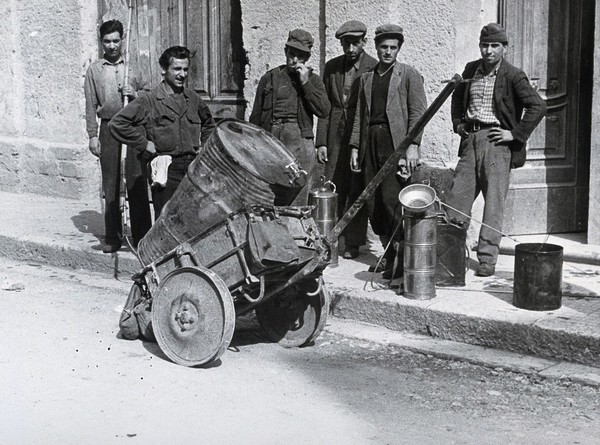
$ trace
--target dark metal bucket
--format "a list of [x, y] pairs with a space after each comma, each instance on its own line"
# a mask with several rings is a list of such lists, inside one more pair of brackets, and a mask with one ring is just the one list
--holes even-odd
[[562, 290], [563, 247], [557, 245], [542, 243], [523, 243], [516, 245], [515, 250], [514, 284], [513, 291], [513, 305], [519, 308], [538, 311], [553, 310], [561, 308]]
[[186, 175], [150, 230], [139, 243], [138, 252], [143, 263], [147, 265], [161, 257], [182, 243], [204, 232], [225, 220], [228, 216], [241, 211], [248, 205], [272, 206], [277, 198], [291, 188], [297, 187], [299, 169], [293, 156], [278, 140], [269, 133], [254, 125], [239, 120], [227, 119], [220, 122], [207, 142], [190, 165]]
[[456, 226], [442, 221], [437, 221], [437, 249], [436, 272], [436, 286], [440, 287], [453, 286], [465, 286], [466, 264], [466, 245], [467, 229]]
[[436, 245], [437, 240], [436, 231], [437, 215], [417, 216], [419, 215], [404, 214], [404, 229], [405, 233], [404, 250], [404, 296], [411, 299], [420, 300], [427, 300], [435, 297]]

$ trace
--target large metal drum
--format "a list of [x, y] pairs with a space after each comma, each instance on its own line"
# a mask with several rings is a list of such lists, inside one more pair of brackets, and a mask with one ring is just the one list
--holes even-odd
[[225, 220], [229, 215], [241, 211], [248, 205], [272, 206], [277, 198], [281, 200], [280, 196], [289, 196], [289, 188], [296, 188], [302, 185], [298, 180], [298, 167], [292, 154], [271, 134], [254, 125], [238, 120], [226, 119], [219, 124], [196, 158], [190, 165], [186, 175], [150, 230], [139, 243], [138, 252], [143, 263], [147, 265], [193, 237], [202, 233]]
[[436, 229], [437, 217], [435, 214], [412, 215], [405, 213], [404, 218], [405, 241], [404, 246], [404, 296], [411, 299], [420, 300], [435, 298], [436, 245], [437, 241]]

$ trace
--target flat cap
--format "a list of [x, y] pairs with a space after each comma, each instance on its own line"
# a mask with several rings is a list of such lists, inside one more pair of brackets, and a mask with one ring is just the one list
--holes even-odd
[[335, 36], [336, 38], [340, 39], [345, 36], [354, 36], [361, 37], [365, 35], [367, 31], [367, 27], [363, 22], [356, 20], [350, 20], [341, 25], [339, 29], [336, 31]]
[[385, 24], [377, 27], [375, 31], [375, 38], [374, 38], [376, 42], [382, 39], [389, 38], [395, 38], [403, 41], [404, 38], [403, 33], [403, 28], [397, 25], [391, 24]]
[[488, 43], [497, 42], [507, 44], [508, 40], [507, 35], [505, 30], [502, 26], [497, 23], [489, 23], [482, 28], [480, 36], [480, 43]]
[[286, 44], [287, 47], [291, 47], [305, 52], [310, 53], [314, 42], [312, 35], [309, 32], [302, 29], [295, 29], [291, 31], [290, 30]]

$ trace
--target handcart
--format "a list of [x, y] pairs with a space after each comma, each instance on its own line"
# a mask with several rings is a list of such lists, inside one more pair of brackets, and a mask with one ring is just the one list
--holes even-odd
[[[322, 271], [328, 264], [330, 252], [311, 215], [311, 207], [275, 206], [279, 190], [286, 189], [283, 195], [288, 196], [290, 187], [297, 187], [302, 174], [289, 152], [273, 136], [250, 124], [233, 120], [225, 120], [219, 124], [207, 145], [190, 166], [188, 173], [150, 231], [140, 242], [137, 253], [144, 268], [136, 275], [121, 320], [137, 321], [138, 335], [156, 340], [164, 354], [175, 363], [187, 366], [205, 365], [219, 358], [228, 347], [233, 335], [236, 317], [254, 310], [258, 320], [270, 339], [286, 347], [304, 346], [315, 339], [324, 328], [329, 308], [330, 297], [322, 278]], [[130, 336], [121, 322], [121, 333], [127, 338], [135, 338], [136, 331]], [[260, 162], [257, 158], [254, 149], [261, 151]]]

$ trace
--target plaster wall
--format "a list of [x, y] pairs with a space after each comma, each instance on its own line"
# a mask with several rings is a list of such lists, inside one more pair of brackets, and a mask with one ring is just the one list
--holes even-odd
[[[99, 169], [96, 161], [87, 150], [84, 116], [83, 78], [89, 63], [98, 57], [97, 22], [116, 17], [125, 23], [127, 12], [120, 0], [104, 0], [112, 17], [98, 17], [98, 3], [85, 0], [6, 0], [0, 3], [0, 12], [8, 19], [0, 24], [0, 62], [9, 69], [0, 75], [0, 112], [4, 118], [0, 122], [0, 188], [8, 191], [37, 193], [82, 199], [97, 195], [99, 188]], [[428, 101], [432, 102], [444, 86], [442, 81], [461, 71], [465, 63], [478, 55], [476, 42], [481, 25], [496, 19], [496, 0], [412, 0], [309, 0], [305, 2], [290, 2], [283, 0], [241, 0], [243, 39], [248, 61], [243, 94], [248, 102], [247, 116], [250, 112], [259, 78], [269, 69], [284, 63], [283, 49], [289, 30], [301, 27], [311, 32], [315, 40], [310, 64], [319, 74], [326, 60], [341, 53], [339, 43], [334, 36], [335, 31], [344, 21], [354, 18], [364, 21], [369, 29], [368, 51], [374, 56], [373, 32], [377, 25], [387, 22], [399, 23], [405, 30], [406, 42], [400, 53], [400, 59], [416, 67], [424, 76]], [[456, 140], [451, 133], [448, 102], [426, 128], [423, 146], [426, 162], [444, 166], [451, 165], [456, 159]]]
[[[596, 75], [593, 76], [593, 97], [591, 138], [589, 200], [588, 228], [587, 231], [588, 235], [587, 244], [593, 244], [600, 245], [600, 107], [596, 105], [600, 103], [600, 77]], [[595, 74], [600, 73], [600, 45], [595, 45], [594, 52], [594, 74]], [[600, 42], [600, 26], [598, 26], [598, 18], [600, 18], [600, 2], [596, 2], [596, 17], [595, 42]]]
[[96, 50], [95, 25], [97, 10], [95, 3], [84, 0], [6, 0], [0, 3], [0, 15], [6, 18], [0, 25], [0, 63], [7, 68], [0, 83], [0, 159], [0, 188], [7, 191], [36, 193], [77, 198], [97, 192], [98, 188], [96, 160], [88, 153], [84, 121], [83, 77], [87, 61]]
[[290, 2], [283, 0], [276, 1], [266, 0], [241, 0], [242, 22], [244, 47], [247, 55], [248, 62], [244, 87], [244, 95], [249, 104], [246, 111], [246, 118], [250, 115], [254, 98], [260, 77], [267, 71], [277, 66], [285, 63], [284, 48], [290, 30], [301, 28], [310, 32], [315, 40], [311, 57], [308, 64], [319, 73], [320, 47], [319, 31], [320, 15], [320, 5], [319, 0], [310, 0], [303, 2]]
[[[248, 102], [247, 117], [251, 110], [258, 81], [266, 71], [284, 62], [283, 49], [289, 30], [298, 27], [304, 28], [312, 33], [315, 40], [310, 64], [320, 73], [325, 61], [340, 54], [341, 48], [334, 32], [345, 20], [356, 19], [363, 21], [368, 27], [367, 52], [376, 57], [373, 39], [374, 31], [377, 26], [384, 23], [397, 23], [404, 28], [405, 42], [398, 59], [412, 65], [419, 70], [424, 77], [428, 103], [432, 102], [444, 87], [443, 80], [448, 79], [456, 72], [461, 72], [466, 62], [479, 56], [477, 45], [479, 31], [484, 24], [497, 19], [497, 0], [470, 1], [466, 0], [445, 1], [441, 0], [312, 0], [301, 4], [293, 2], [258, 0], [242, 0], [243, 39], [248, 60], [247, 78], [245, 83], [244, 94]], [[455, 163], [458, 140], [453, 136], [448, 102], [426, 127], [423, 143], [423, 153], [425, 162], [445, 166]]]

